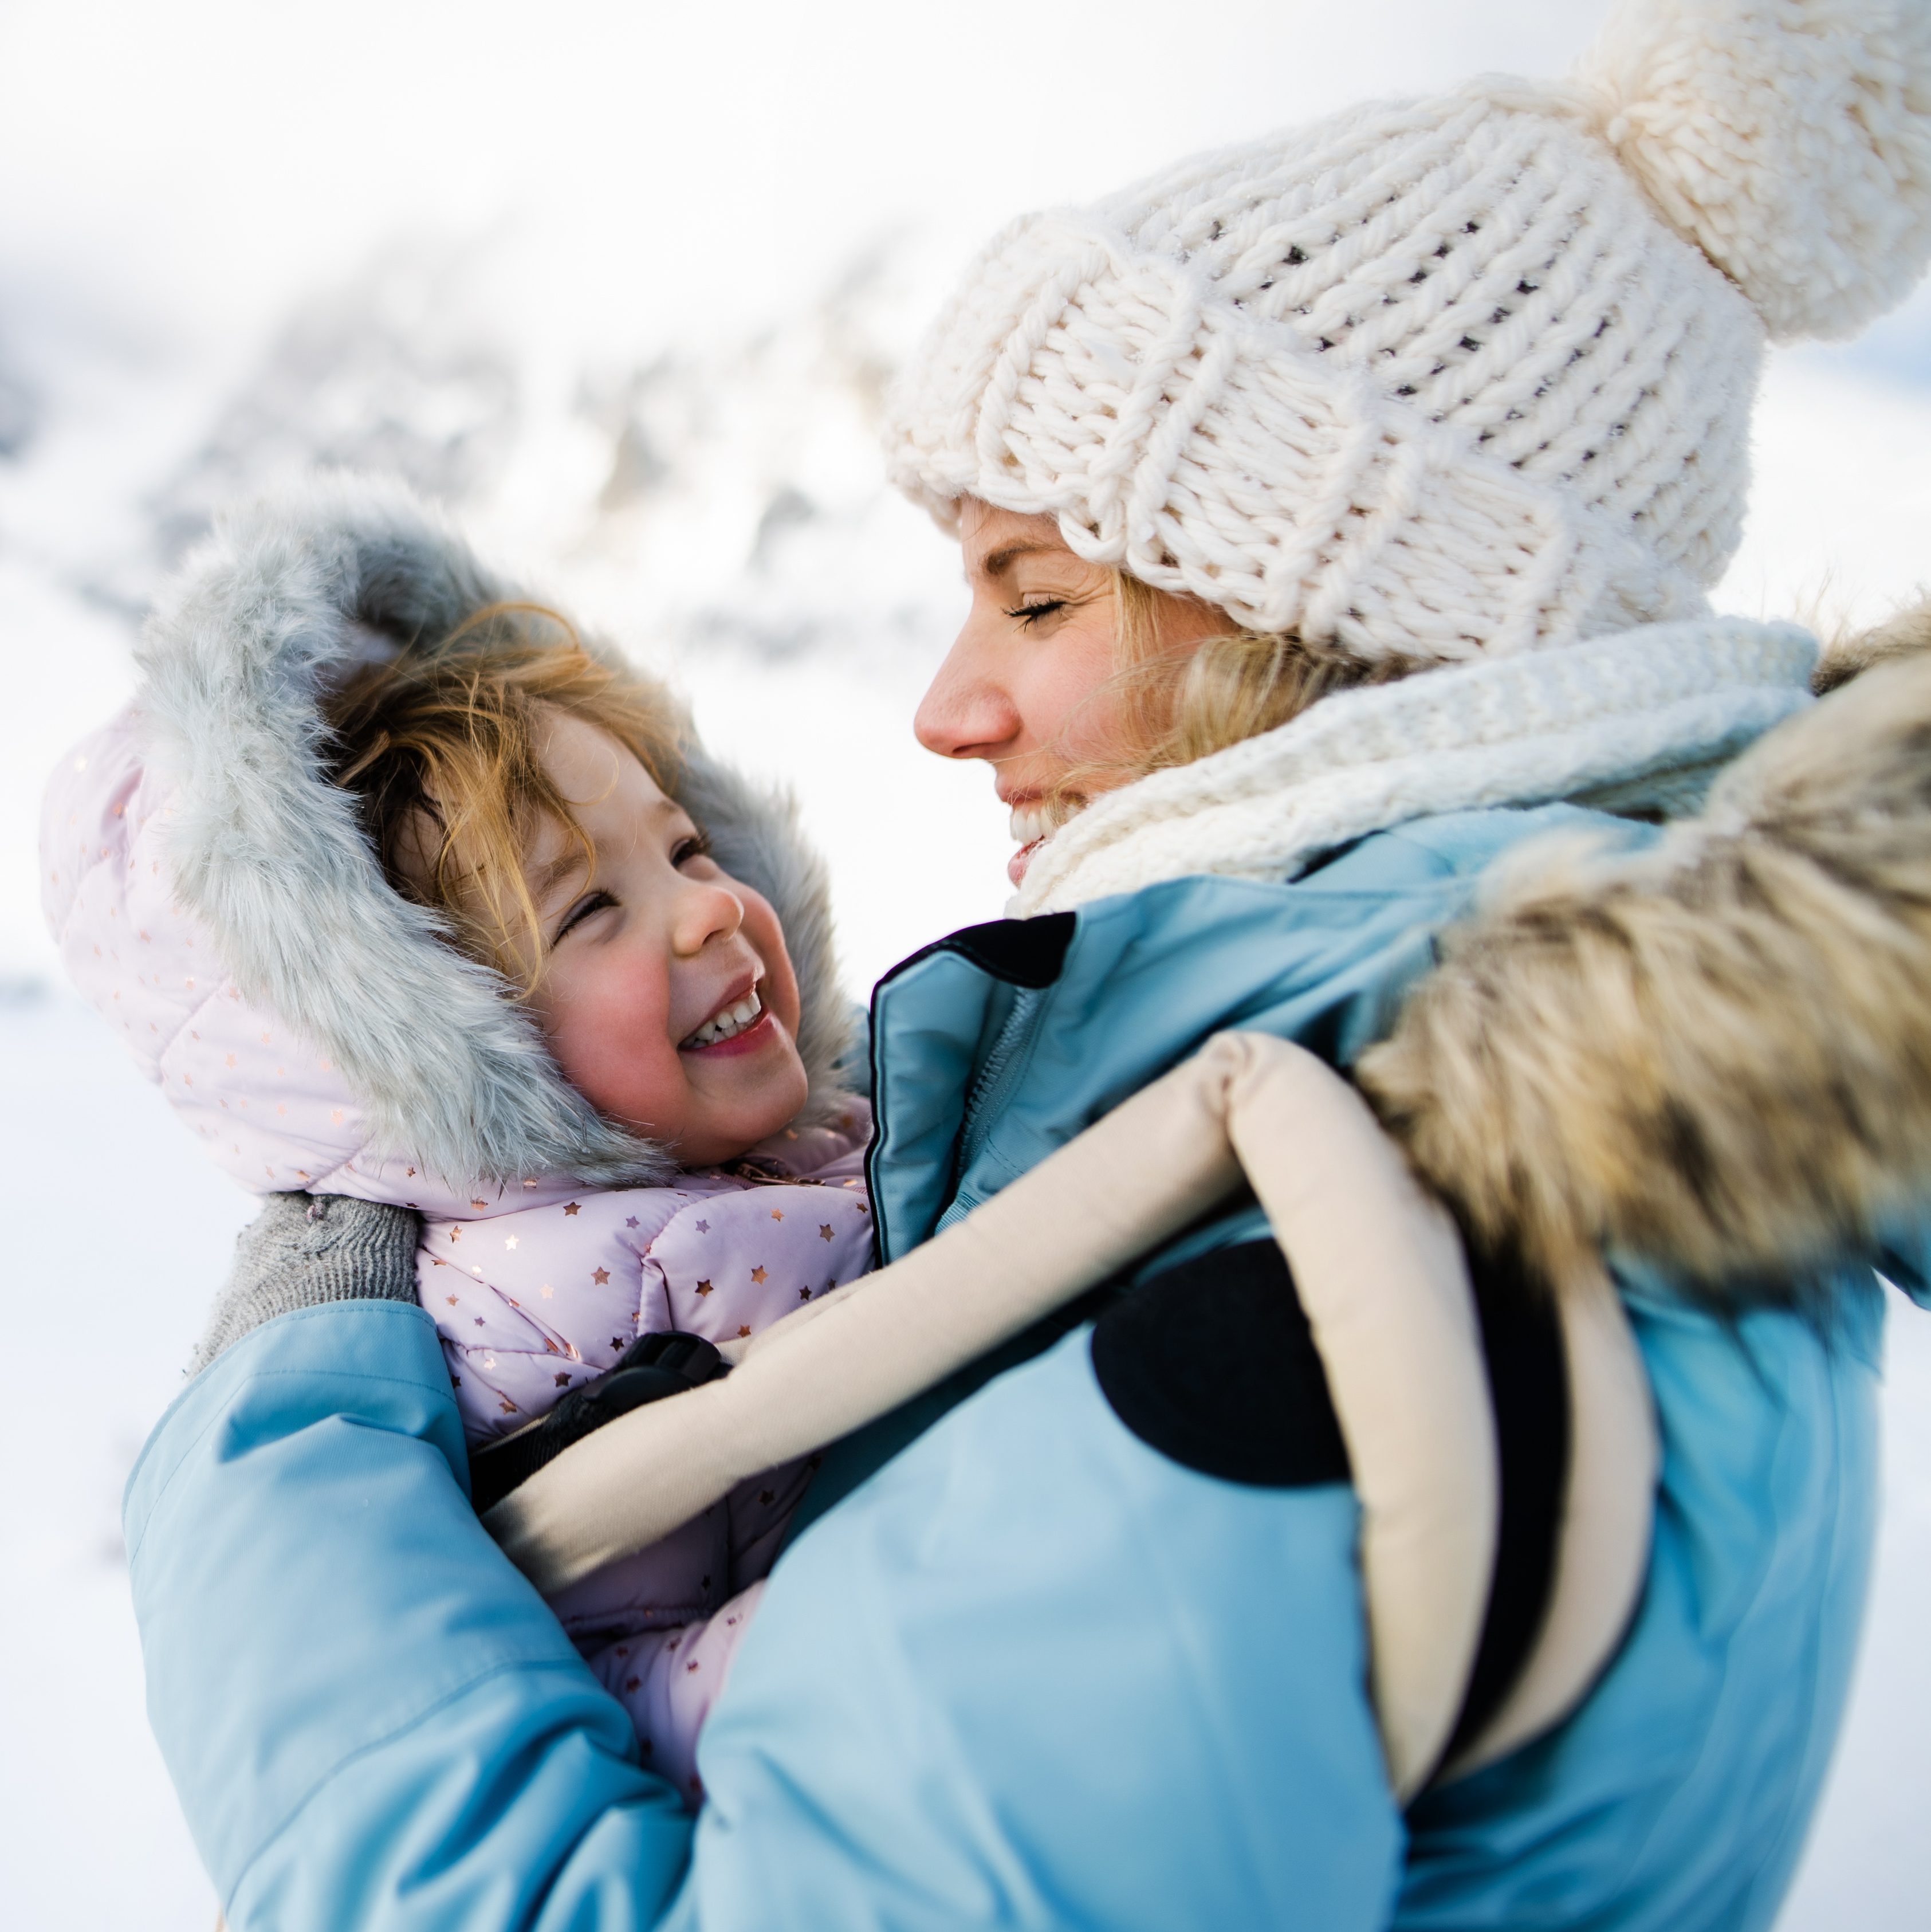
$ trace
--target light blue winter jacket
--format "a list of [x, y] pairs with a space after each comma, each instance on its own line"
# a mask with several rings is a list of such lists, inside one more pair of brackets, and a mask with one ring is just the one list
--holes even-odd
[[[256, 1331], [192, 1383], [155, 1431], [129, 1486], [126, 1526], [155, 1729], [235, 1932], [437, 1928], [1758, 1928], [1773, 1918], [1825, 1771], [1849, 1677], [1873, 1532], [1879, 1291], [1870, 1276], [1836, 1283], [1828, 1320], [1757, 1311], [1727, 1326], [1657, 1280], [1623, 1271], [1623, 1288], [1655, 1394], [1664, 1451], [1649, 1581], [1626, 1642], [1588, 1702], [1552, 1735], [1399, 1811], [1387, 1790], [1369, 1702], [1351, 1490], [1244, 1487], [1169, 1462], [1117, 1421], [1096, 1386], [1084, 1330], [835, 1450], [710, 1721], [699, 1760], [709, 1802], [694, 1825], [637, 1759], [629, 1726], [468, 1508], [463, 1439], [433, 1328], [413, 1306], [352, 1303], [286, 1316]], [[1293, 884], [1188, 878], [929, 950], [887, 980], [874, 1011], [880, 1128], [874, 1195], [887, 1252], [902, 1252], [1225, 1028], [1271, 1030], [1345, 1064], [1378, 1035], [1486, 865], [1507, 844], [1588, 815], [1561, 807], [1456, 814], [1372, 836]], [[1252, 1236], [1237, 1216], [1193, 1244]]]

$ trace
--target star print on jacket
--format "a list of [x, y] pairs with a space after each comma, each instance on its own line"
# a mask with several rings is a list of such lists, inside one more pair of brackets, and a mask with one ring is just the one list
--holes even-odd
[[[459, 1411], [472, 1445], [511, 1432], [546, 1412], [567, 1392], [613, 1364], [638, 1336], [675, 1330], [739, 1343], [871, 1267], [872, 1244], [861, 1174], [867, 1120], [855, 1132], [808, 1129], [740, 1172], [680, 1172], [665, 1186], [595, 1192], [499, 1209], [473, 1222], [438, 1221], [433, 1234], [438, 1249], [459, 1243], [463, 1258], [420, 1254], [418, 1298], [438, 1322]], [[639, 1679], [624, 1700], [658, 1760], [688, 1765], [698, 1725], [744, 1623], [724, 1620], [770, 1566], [810, 1472], [799, 1463], [758, 1478], [652, 1550], [605, 1567], [552, 1599], [552, 1608], [593, 1665], [613, 1642], [632, 1643], [635, 1652], [610, 1688]], [[643, 1666], [682, 1632], [691, 1633], [673, 1672], [692, 1696], [670, 1696], [667, 1675]]]
[[[459, 1299], [448, 1298], [452, 1268], [441, 1271], [436, 1294], [420, 1298], [442, 1320], [444, 1341], [472, 1397], [462, 1412], [472, 1442], [505, 1432], [499, 1396], [514, 1400], [521, 1420], [542, 1413], [555, 1398], [559, 1354], [582, 1361], [592, 1375], [609, 1366], [637, 1335], [676, 1329], [721, 1341], [742, 1339], [871, 1265], [871, 1242], [862, 1178], [863, 1134], [807, 1129], [774, 1158], [763, 1154], [743, 1172], [687, 1172], [663, 1186], [592, 1192], [496, 1212], [481, 1222], [439, 1222], [434, 1232], [439, 1249], [454, 1241], [482, 1260], [460, 1267]], [[798, 1180], [766, 1178], [778, 1161]], [[424, 1255], [420, 1274], [428, 1277], [436, 1257]], [[491, 1237], [478, 1249], [472, 1244], [479, 1228]], [[485, 1370], [476, 1358], [487, 1348], [494, 1364]]]

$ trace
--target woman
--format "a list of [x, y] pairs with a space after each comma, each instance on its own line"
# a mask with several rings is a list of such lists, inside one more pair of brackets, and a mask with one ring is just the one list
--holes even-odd
[[[468, 1516], [442, 1363], [375, 1211], [265, 1216], [226, 1326], [235, 1339], [163, 1421], [130, 1490], [128, 1535], [157, 1730], [236, 1925], [1765, 1925], [1792, 1866], [1843, 1706], [1871, 1534], [1877, 1253], [1909, 1274], [1903, 1226], [1925, 1187], [1924, 672], [1882, 668], [1813, 710], [1810, 640], [1710, 615], [1703, 599], [1735, 541], [1752, 378], [1764, 335], [1843, 332], [1904, 292], [1931, 251], [1931, 45], [1915, 9], [1715, 0], [1627, 9], [1574, 85], [1486, 84], [1197, 160], [1084, 213], [1020, 224], [975, 267], [910, 376], [894, 439], [895, 476], [961, 534], [974, 610], [919, 718], [934, 749], [989, 760], [1015, 820], [1016, 920], [952, 937], [889, 975], [876, 998], [874, 1201], [888, 1258], [962, 1216], [1225, 1029], [1276, 1034], [1348, 1068], [1464, 1223], [1500, 1335], [1608, 1249], [1654, 1401], [1662, 1454], [1640, 1600], [1582, 1701], [1501, 1756], [1396, 1796], [1369, 1700], [1355, 1498], [1315, 1361], [1278, 1315], [1289, 1284], [1255, 1214], [1221, 1214], [1153, 1260], [1092, 1324], [1028, 1342], [832, 1449], [706, 1736], [695, 1837], [544, 1610]], [[1496, 1405], [1549, 1385], [1532, 1336], [1489, 1349]]]

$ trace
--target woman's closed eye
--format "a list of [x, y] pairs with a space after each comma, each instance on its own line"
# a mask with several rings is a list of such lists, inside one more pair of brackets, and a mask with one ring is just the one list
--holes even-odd
[[596, 889], [584, 895], [565, 912], [550, 941], [552, 946], [559, 944], [571, 932], [597, 913], [618, 904], [613, 895], [601, 889]]
[[1030, 629], [1045, 620], [1063, 612], [1074, 600], [1061, 597], [1044, 597], [1036, 599], [1027, 599], [1005, 610], [1004, 615], [1020, 624], [1023, 628]]

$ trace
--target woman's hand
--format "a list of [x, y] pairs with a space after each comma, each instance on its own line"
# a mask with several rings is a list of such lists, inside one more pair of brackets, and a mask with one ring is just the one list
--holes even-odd
[[360, 1300], [414, 1301], [420, 1218], [412, 1210], [346, 1197], [287, 1193], [268, 1196], [262, 1211], [238, 1238], [235, 1266], [210, 1315], [207, 1326], [188, 1366], [190, 1374], [198, 1374], [241, 1337], [280, 1314], [329, 1303]]

